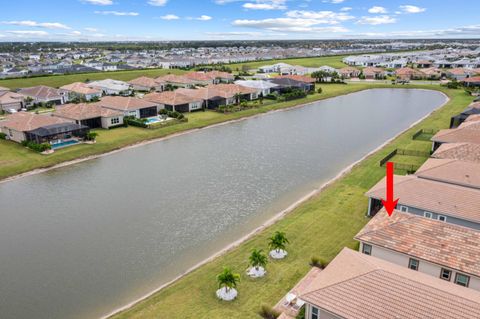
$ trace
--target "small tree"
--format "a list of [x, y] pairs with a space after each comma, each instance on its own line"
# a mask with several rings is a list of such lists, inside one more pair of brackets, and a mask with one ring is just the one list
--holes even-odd
[[249, 258], [250, 266], [254, 267], [258, 272], [259, 267], [261, 267], [265, 268], [267, 263], [268, 263], [268, 259], [261, 249], [260, 250], [254, 249], [251, 253], [250, 257]]
[[274, 233], [274, 234], [269, 240], [269, 247], [273, 250], [277, 251], [278, 252], [281, 250], [285, 250], [286, 246], [289, 242], [287, 238], [285, 233], [280, 231], [278, 231]]
[[86, 140], [91, 141], [95, 141], [98, 135], [98, 133], [94, 132], [88, 132], [86, 135]]
[[240, 280], [240, 275], [235, 273], [234, 274], [230, 267], [224, 267], [223, 271], [218, 275], [217, 276], [217, 280], [219, 288], [225, 288], [227, 292], [231, 289], [236, 287], [238, 283]]
[[317, 93], [320, 94], [323, 92], [322, 88], [320, 87], [317, 89]]

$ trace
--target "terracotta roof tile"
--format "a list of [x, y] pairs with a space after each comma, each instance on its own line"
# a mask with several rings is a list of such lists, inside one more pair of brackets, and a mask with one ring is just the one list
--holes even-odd
[[403, 212], [396, 210], [391, 217], [382, 209], [355, 237], [355, 239], [370, 244], [382, 247], [452, 269], [480, 277], [480, 235], [480, 231]]
[[[452, 216], [475, 222], [480, 223], [480, 190], [476, 189], [423, 179], [412, 175], [406, 176], [400, 176], [394, 175], [395, 196], [399, 199], [399, 203], [427, 211], [434, 212], [449, 216]], [[373, 198], [380, 199], [385, 197], [385, 178], [384, 178], [365, 194]]]
[[477, 163], [452, 159], [442, 159], [430, 158], [418, 169], [415, 175], [421, 178], [449, 183], [467, 187], [478, 188], [480, 189], [480, 163]]
[[67, 104], [61, 107], [58, 107], [54, 113], [54, 115], [59, 117], [66, 118], [74, 120], [83, 120], [101, 117], [109, 117], [120, 116], [124, 114], [122, 112], [102, 107], [99, 103], [80, 103], [78, 104]]
[[311, 287], [315, 289], [299, 297], [304, 300], [339, 317], [349, 319], [423, 319], [428, 318], [443, 319], [466, 319], [479, 318], [480, 308], [480, 292], [447, 282], [426, 274], [393, 264], [380, 259], [345, 248], [317, 278]]
[[25, 132], [34, 130], [41, 127], [56, 124], [65, 123], [70, 121], [49, 115], [41, 115], [28, 112], [19, 112], [8, 116], [6, 120], [0, 122], [0, 126], [15, 130], [21, 132]]
[[464, 143], [445, 143], [440, 146], [431, 156], [435, 158], [454, 159], [458, 159], [459, 160], [480, 163], [480, 144]]

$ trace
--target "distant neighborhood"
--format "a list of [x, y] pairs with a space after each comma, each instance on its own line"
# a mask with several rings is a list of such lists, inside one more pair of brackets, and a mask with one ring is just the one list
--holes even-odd
[[[480, 48], [459, 50], [443, 49], [403, 53], [390, 53], [371, 55], [348, 56], [342, 59], [347, 66], [338, 69], [330, 66], [308, 67], [284, 63], [266, 64], [257, 68], [233, 72], [232, 70], [220, 71], [212, 68], [201, 71], [186, 71], [179, 74], [168, 74], [154, 78], [141, 76], [127, 82], [113, 79], [70, 83], [57, 88], [42, 85], [12, 90], [0, 87], [0, 112], [8, 114], [0, 124], [0, 131], [3, 138], [51, 152], [55, 149], [77, 144], [83, 141], [93, 139], [90, 129], [108, 129], [130, 125], [146, 128], [154, 128], [189, 120], [180, 114], [204, 110], [214, 110], [228, 112], [265, 103], [300, 98], [315, 92], [316, 86], [323, 83], [347, 83], [344, 81], [389, 81], [393, 84], [402, 84], [418, 80], [429, 80], [455, 87], [463, 86], [474, 95], [478, 94], [480, 85]], [[42, 147], [34, 146], [43, 143]]]

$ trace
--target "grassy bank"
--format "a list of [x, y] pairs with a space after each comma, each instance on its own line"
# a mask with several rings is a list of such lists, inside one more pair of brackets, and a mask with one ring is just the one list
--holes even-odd
[[110, 78], [118, 80], [127, 81], [134, 79], [141, 76], [156, 77], [170, 73], [175, 74], [180, 74], [186, 72], [178, 69], [144, 69], [142, 70], [114, 71], [110, 72], [98, 72], [78, 74], [57, 75], [37, 77], [25, 78], [6, 79], [0, 80], [0, 86], [15, 89], [23, 87], [27, 87], [40, 85], [44, 85], [54, 87], [58, 87], [75, 82], [84, 82], [88, 80], [94, 81], [97, 80], [101, 80]]
[[[311, 268], [308, 264], [311, 256], [315, 256], [331, 260], [344, 246], [355, 247], [355, 243], [352, 238], [366, 223], [365, 213], [367, 208], [367, 201], [363, 194], [385, 174], [385, 170], [378, 165], [379, 160], [396, 148], [427, 150], [430, 144], [426, 142], [412, 140], [413, 134], [421, 128], [440, 129], [448, 126], [450, 116], [462, 110], [473, 99], [460, 90], [449, 91], [436, 87], [449, 95], [451, 99], [448, 104], [377, 152], [353, 168], [351, 172], [328, 187], [321, 193], [300, 206], [280, 221], [229, 252], [201, 267], [156, 294], [124, 312], [117, 314], [114, 319], [133, 318], [261, 318], [255, 313], [263, 303], [273, 305], [294, 286], [297, 281]], [[285, 231], [290, 239], [289, 254], [286, 260], [270, 262], [267, 278], [254, 280], [246, 276], [244, 272], [247, 266], [249, 253], [254, 248], [261, 248], [267, 250], [267, 238], [276, 230]], [[215, 296], [216, 285], [215, 276], [227, 265], [243, 275], [238, 288], [239, 296], [235, 302], [227, 303], [218, 301]], [[339, 90], [345, 92], [360, 88], [356, 85], [340, 88], [326, 86], [325, 90]]]

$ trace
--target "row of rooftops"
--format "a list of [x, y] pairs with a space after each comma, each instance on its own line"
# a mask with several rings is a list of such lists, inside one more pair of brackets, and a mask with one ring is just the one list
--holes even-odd
[[[398, 318], [412, 319], [435, 318], [480, 318], [480, 227], [471, 227], [464, 224], [452, 222], [449, 218], [453, 217], [472, 222], [480, 226], [480, 142], [479, 117], [474, 115], [457, 128], [438, 132], [432, 140], [471, 130], [468, 134], [457, 134], [454, 144], [446, 140], [417, 171], [414, 175], [394, 176], [395, 198], [399, 198], [397, 208], [390, 217], [384, 209], [375, 213], [369, 223], [353, 238], [361, 243], [360, 249], [366, 245], [381, 250], [374, 255], [359, 252], [344, 248], [324, 270], [312, 269], [295, 289], [300, 299], [308, 304], [307, 315], [313, 306], [320, 311], [318, 318], [367, 318], [371, 319]], [[475, 284], [469, 289], [440, 278], [443, 269], [475, 278]], [[367, 197], [379, 200], [386, 196], [386, 182], [384, 177], [366, 193]], [[420, 271], [411, 269], [401, 261], [410, 259], [437, 266]], [[401, 208], [405, 206], [417, 208], [421, 211], [437, 213], [448, 217], [444, 220]], [[291, 318], [285, 314], [280, 318]], [[437, 269], [437, 276], [432, 274]]]

